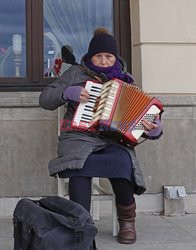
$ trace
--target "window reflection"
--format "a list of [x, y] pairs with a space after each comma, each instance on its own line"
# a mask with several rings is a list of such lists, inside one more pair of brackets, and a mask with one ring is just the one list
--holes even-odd
[[26, 76], [26, 32], [25, 28], [26, 24], [25, 15], [25, 0], [15, 1], [17, 0], [0, 0], [0, 77], [22, 77]]
[[[55, 76], [56, 72], [54, 69], [62, 59], [62, 55], [61, 50], [64, 45], [69, 50], [69, 54], [72, 53], [75, 58], [75, 61], [79, 63], [82, 57], [87, 51], [87, 47], [90, 40], [96, 27], [105, 27], [111, 32], [113, 32], [113, 0], [67, 0], [61, 0], [57, 1], [51, 0], [44, 0], [44, 69], [44, 76], [51, 77]], [[71, 65], [70, 61], [65, 69]]]

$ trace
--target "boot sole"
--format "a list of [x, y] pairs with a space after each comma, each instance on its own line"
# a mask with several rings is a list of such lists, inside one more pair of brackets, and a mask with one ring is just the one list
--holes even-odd
[[118, 242], [122, 244], [134, 244], [136, 241], [136, 239], [132, 240], [130, 240], [118, 239]]

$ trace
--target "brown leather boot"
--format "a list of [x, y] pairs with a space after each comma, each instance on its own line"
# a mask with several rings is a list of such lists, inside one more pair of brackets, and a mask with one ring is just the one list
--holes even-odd
[[135, 243], [136, 239], [135, 223], [136, 211], [135, 213], [136, 207], [135, 201], [134, 203], [128, 206], [116, 205], [117, 209], [117, 213], [119, 224], [118, 242], [122, 243], [123, 244], [131, 244]]

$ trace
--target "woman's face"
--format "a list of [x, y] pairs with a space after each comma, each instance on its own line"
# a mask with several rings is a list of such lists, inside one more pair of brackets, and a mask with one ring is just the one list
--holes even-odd
[[95, 55], [91, 58], [92, 63], [96, 66], [103, 67], [109, 67], [113, 66], [116, 60], [116, 57], [112, 54], [104, 52], [100, 53], [99, 53]]

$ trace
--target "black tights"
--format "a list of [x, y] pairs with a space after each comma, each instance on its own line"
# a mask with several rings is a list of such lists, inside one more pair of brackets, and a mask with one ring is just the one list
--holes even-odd
[[[69, 180], [69, 192], [70, 200], [71, 200], [78, 203], [83, 206], [86, 210], [90, 211], [91, 199], [91, 182], [92, 178], [90, 177], [82, 177], [78, 176], [80, 177], [71, 177]], [[126, 206], [131, 204], [134, 202], [133, 191], [133, 186], [128, 180], [120, 178], [110, 178], [109, 180], [111, 184], [116, 198], [116, 202], [120, 205], [122, 205]]]

